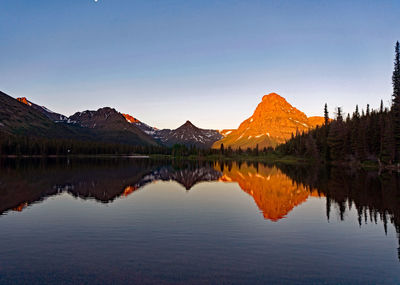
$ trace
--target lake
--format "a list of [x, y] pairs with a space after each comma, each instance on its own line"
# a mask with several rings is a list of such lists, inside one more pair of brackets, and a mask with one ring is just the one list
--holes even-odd
[[396, 174], [369, 172], [310, 166], [269, 165], [260, 163], [161, 161], [146, 159], [111, 158], [105, 159], [54, 158], [50, 159], [2, 159], [0, 163], [0, 284], [261, 284], [400, 284], [399, 240], [400, 224], [400, 177]]

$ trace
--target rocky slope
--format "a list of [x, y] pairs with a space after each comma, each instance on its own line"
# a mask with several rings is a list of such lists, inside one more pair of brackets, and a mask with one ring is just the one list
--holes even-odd
[[222, 129], [224, 130], [219, 130], [219, 133], [224, 137], [225, 137], [234, 131], [236, 129]]
[[107, 107], [101, 108], [96, 111], [90, 111], [78, 112], [68, 118], [83, 127], [91, 129], [98, 133], [100, 139], [104, 141], [132, 144], [144, 144], [157, 145], [156, 141], [150, 136], [141, 131], [135, 124], [129, 123], [123, 115], [112, 108]]
[[31, 102], [25, 97], [24, 97], [17, 98], [18, 101], [27, 105], [31, 107], [36, 110], [37, 110], [43, 114], [48, 118], [53, 121], [58, 122], [64, 122], [62, 121], [68, 122], [68, 117], [67, 117], [63, 115], [52, 111], [43, 106], [38, 105]]
[[13, 135], [43, 137], [47, 138], [68, 139], [113, 143], [123, 143], [133, 145], [157, 145], [158, 143], [150, 136], [141, 131], [138, 127], [127, 122], [123, 115], [110, 108], [103, 108], [96, 111], [86, 111], [81, 113], [77, 113], [69, 118], [63, 115], [53, 112], [42, 106], [35, 104], [24, 98], [15, 99], [0, 91], [0, 133], [7, 135]]
[[158, 130], [157, 128], [150, 126], [134, 117], [128, 114], [122, 114], [129, 123], [133, 124], [145, 133], [153, 137]]
[[238, 130], [225, 130], [226, 136], [213, 144], [213, 148], [220, 148], [221, 143], [226, 148], [230, 146], [234, 149], [240, 148], [244, 149], [248, 147], [253, 148], [258, 145], [261, 148], [270, 146], [274, 147], [278, 144], [284, 142], [291, 137], [292, 133], [307, 131], [323, 123], [323, 117], [312, 117], [308, 118], [305, 114], [292, 106], [282, 97], [275, 93], [272, 93], [263, 97], [261, 102], [257, 107], [252, 116], [240, 124]]
[[0, 91], [0, 133], [11, 135], [32, 136], [62, 138], [74, 138], [78, 134], [76, 129], [65, 124], [57, 124], [46, 115], [43, 111], [38, 109], [33, 104], [26, 100], [26, 102], [22, 102], [15, 99]]
[[175, 144], [183, 144], [187, 146], [193, 145], [197, 147], [204, 148], [208, 148], [212, 146], [214, 142], [215, 142], [222, 138], [222, 136], [219, 132], [215, 130], [205, 129], [201, 129], [193, 125], [190, 121], [185, 121], [187, 122], [178, 128], [173, 130], [167, 129], [160, 130], [155, 133], [154, 137], [159, 140], [164, 144], [168, 146], [171, 146]]

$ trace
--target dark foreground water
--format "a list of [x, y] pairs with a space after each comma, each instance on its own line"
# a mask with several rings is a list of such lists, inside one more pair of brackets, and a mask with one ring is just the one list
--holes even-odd
[[0, 176], [0, 284], [273, 284], [400, 284], [399, 240], [400, 210], [399, 177], [395, 175], [360, 172], [348, 172], [338, 169], [300, 168], [258, 164], [184, 163], [157, 162], [146, 159], [131, 159], [81, 160], [77, 159], [41, 160], [1, 160]]

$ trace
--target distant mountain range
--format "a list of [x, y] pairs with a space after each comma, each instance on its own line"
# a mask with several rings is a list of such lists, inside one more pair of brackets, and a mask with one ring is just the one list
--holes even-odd
[[208, 129], [203, 129], [199, 128], [194, 125], [189, 121], [187, 121], [182, 125], [176, 129], [159, 129], [152, 127], [147, 124], [142, 122], [136, 118], [128, 114], [122, 114], [128, 122], [135, 125], [147, 134], [151, 136], [162, 144], [167, 146], [171, 146], [175, 144], [183, 144], [187, 146], [195, 146], [199, 148], [210, 148], [213, 144], [215, 142], [223, 138], [223, 134], [216, 130]]
[[195, 146], [199, 148], [210, 148], [213, 144], [215, 142], [224, 137], [217, 130], [205, 129], [201, 129], [192, 124], [190, 121], [187, 121], [181, 126], [176, 129], [164, 129], [160, 130], [150, 126], [136, 119], [132, 120], [133, 117], [125, 115], [126, 120], [137, 126], [139, 128], [144, 132], [150, 135], [162, 144], [168, 146], [172, 146], [175, 144], [183, 144], [187, 146]]
[[275, 147], [276, 145], [284, 142], [291, 137], [292, 133], [307, 131], [319, 125], [323, 124], [325, 118], [321, 117], [308, 117], [302, 112], [292, 106], [282, 97], [275, 93], [271, 93], [263, 97], [252, 116], [241, 123], [238, 129], [234, 130], [224, 130], [224, 138], [214, 143], [213, 148], [220, 148], [222, 143], [225, 148], [230, 147], [235, 150], [240, 147], [243, 149], [256, 147], [257, 145], [261, 148], [266, 147]]
[[69, 117], [50, 110], [44, 106], [41, 106], [30, 101], [24, 97], [15, 99], [0, 91], [0, 133], [6, 133], [14, 135], [36, 136], [50, 138], [58, 138], [88, 140], [135, 145], [160, 145], [171, 146], [175, 144], [183, 144], [187, 146], [195, 146], [199, 148], [210, 148], [213, 143], [223, 137], [217, 130], [207, 130], [198, 128], [188, 121], [180, 127], [174, 130], [166, 129], [160, 130], [140, 121], [134, 117], [128, 114], [122, 114], [112, 108], [107, 107], [101, 108], [96, 111], [88, 111], [78, 112]]
[[87, 140], [135, 145], [160, 145], [171, 146], [175, 144], [183, 144], [187, 146], [195, 146], [199, 148], [220, 148], [221, 144], [234, 149], [260, 146], [259, 148], [275, 146], [291, 137], [292, 133], [307, 131], [323, 123], [323, 117], [309, 117], [289, 104], [284, 98], [274, 93], [264, 96], [261, 103], [257, 107], [253, 115], [242, 123], [238, 129], [215, 130], [198, 128], [189, 121], [176, 129], [158, 129], [147, 124], [128, 114], [123, 114], [112, 108], [108, 107], [101, 108], [96, 111], [88, 111], [78, 112], [69, 117], [50, 110], [44, 106], [33, 103], [24, 97], [15, 99], [0, 91], [0, 133], [18, 135]]

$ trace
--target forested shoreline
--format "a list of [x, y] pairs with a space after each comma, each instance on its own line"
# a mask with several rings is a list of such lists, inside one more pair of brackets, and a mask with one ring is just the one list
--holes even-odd
[[382, 99], [379, 110], [370, 110], [369, 104], [360, 112], [357, 105], [355, 111], [344, 118], [342, 108], [338, 107], [335, 113], [335, 119], [331, 121], [329, 118], [328, 108], [326, 104], [324, 110], [325, 124], [307, 133], [297, 134], [284, 144], [278, 146], [276, 151], [287, 155], [303, 156], [326, 162], [352, 162], [375, 161], [381, 165], [399, 165], [400, 161], [400, 46], [398, 41], [395, 47], [395, 52], [394, 69], [392, 77], [393, 92], [391, 106], [384, 108]]

